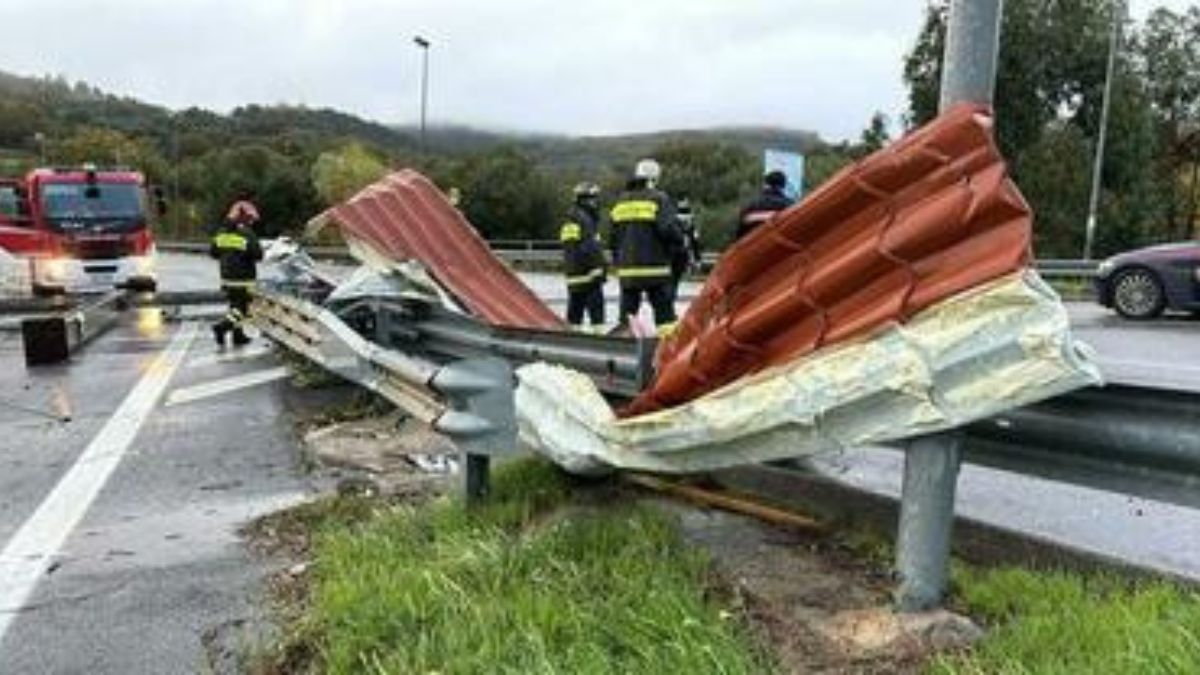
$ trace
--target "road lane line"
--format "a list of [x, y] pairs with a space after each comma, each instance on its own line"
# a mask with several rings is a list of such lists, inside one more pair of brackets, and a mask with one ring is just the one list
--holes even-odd
[[180, 328], [166, 349], [159, 354], [110, 418], [29, 518], [12, 537], [0, 553], [0, 643], [15, 618], [24, 606], [67, 538], [82, 519], [118, 465], [165, 390], [197, 332], [195, 324], [189, 323]]
[[169, 407], [192, 402], [283, 379], [291, 375], [288, 367], [282, 366], [252, 372], [211, 381], [196, 385], [173, 390], [167, 397], [165, 406]]

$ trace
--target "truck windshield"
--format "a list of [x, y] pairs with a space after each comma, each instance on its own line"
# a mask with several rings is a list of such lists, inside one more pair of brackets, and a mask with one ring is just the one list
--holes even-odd
[[144, 221], [144, 203], [141, 186], [131, 183], [101, 183], [89, 185], [84, 183], [47, 183], [42, 186], [41, 204], [47, 221], [56, 229], [62, 230], [85, 229], [95, 229], [99, 226], [114, 230], [135, 227]]

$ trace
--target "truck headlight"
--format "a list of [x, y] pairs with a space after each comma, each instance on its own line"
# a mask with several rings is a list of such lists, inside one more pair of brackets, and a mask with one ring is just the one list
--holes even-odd
[[146, 276], [153, 275], [155, 268], [155, 261], [152, 255], [134, 256], [133, 259], [134, 268], [138, 276]]
[[67, 275], [67, 261], [63, 259], [55, 258], [41, 260], [38, 267], [41, 271], [43, 278], [48, 281], [64, 281]]

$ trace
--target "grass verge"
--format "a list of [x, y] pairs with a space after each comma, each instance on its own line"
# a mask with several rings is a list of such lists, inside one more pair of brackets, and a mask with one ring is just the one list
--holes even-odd
[[1086, 575], [1064, 572], [1041, 572], [1012, 568], [981, 570], [961, 567], [956, 570], [957, 593], [969, 613], [989, 624], [988, 636], [968, 653], [943, 656], [934, 661], [931, 671], [942, 675], [965, 674], [1086, 673], [1100, 675], [1200, 673], [1200, 593], [1162, 581], [1132, 581], [1109, 575]]
[[315, 561], [306, 612], [296, 621], [279, 653], [293, 671], [297, 652], [309, 659], [302, 669], [333, 673], [693, 673], [756, 673], [772, 670], [768, 660], [733, 613], [724, 611], [712, 588], [707, 560], [683, 545], [671, 520], [658, 511], [635, 505], [570, 505], [568, 481], [553, 468], [537, 461], [520, 461], [496, 469], [489, 503], [472, 510], [448, 499], [417, 507], [397, 506], [351, 527], [325, 527], [314, 542]]

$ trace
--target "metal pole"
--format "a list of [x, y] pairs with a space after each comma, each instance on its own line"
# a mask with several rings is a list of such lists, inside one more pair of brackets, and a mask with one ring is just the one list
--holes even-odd
[[427, 150], [426, 139], [427, 103], [428, 95], [428, 64], [430, 41], [421, 36], [415, 36], [414, 41], [422, 50], [421, 110], [420, 123], [420, 149], [423, 154]]
[[[918, 611], [931, 608], [940, 603], [946, 589], [957, 477], [961, 466], [961, 437], [958, 431], [949, 431], [911, 440], [907, 445], [895, 566], [900, 580], [896, 601], [901, 611]], [[939, 109], [943, 111], [960, 102], [991, 104], [993, 100], [1003, 2], [999, 0], [954, 0], [950, 7], [943, 64]]]
[[181, 236], [180, 226], [181, 212], [181, 206], [179, 200], [180, 168], [180, 147], [178, 114], [174, 112], [171, 116], [172, 128], [172, 149], [173, 159], [172, 202], [171, 206], [174, 236]]
[[956, 103], [965, 102], [992, 104], [999, 48], [1000, 29], [1003, 0], [953, 0], [949, 12], [938, 110], [944, 111]]
[[1097, 222], [1097, 213], [1106, 140], [1112, 86], [1121, 31], [1121, 25], [1124, 15], [1124, 3], [1120, 0], [1115, 0], [1111, 4], [1112, 22], [1100, 121], [1094, 158], [1083, 254], [1083, 260], [1091, 260]]
[[902, 491], [896, 563], [900, 583], [896, 601], [901, 611], [922, 611], [938, 606], [944, 594], [949, 574], [949, 561], [957, 477], [961, 464], [961, 435], [956, 432], [945, 432], [911, 440], [907, 446]]

